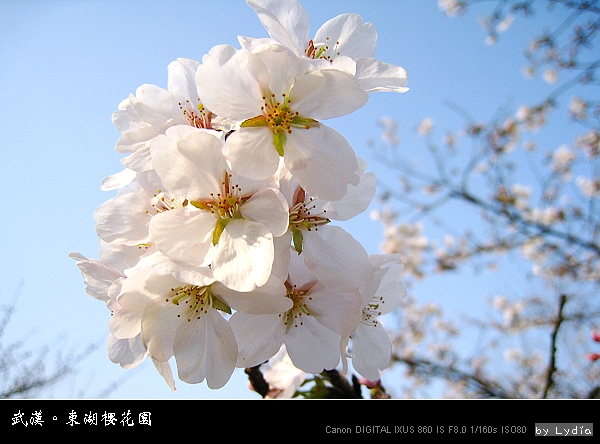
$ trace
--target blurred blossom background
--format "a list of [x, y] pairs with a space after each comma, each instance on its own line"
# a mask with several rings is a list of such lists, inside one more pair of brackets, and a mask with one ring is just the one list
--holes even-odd
[[[372, 93], [368, 103], [355, 113], [326, 122], [343, 135], [378, 178], [379, 195], [362, 215], [340, 224], [371, 253], [402, 252], [409, 295], [403, 307], [383, 318], [394, 339], [396, 364], [381, 376], [390, 397], [584, 397], [593, 392], [600, 376], [597, 364], [584, 356], [600, 349], [589, 333], [599, 326], [598, 205], [598, 79], [585, 79], [598, 65], [592, 50], [600, 15], [597, 1], [588, 15], [577, 15], [558, 0], [549, 12], [544, 1], [528, 16], [514, 5], [534, 2], [475, 2], [466, 9], [461, 1], [355, 0], [302, 1], [311, 19], [312, 35], [326, 21], [344, 12], [358, 13], [378, 30], [377, 59], [406, 68], [410, 90], [405, 94]], [[237, 36], [268, 37], [253, 10], [242, 0], [93, 0], [0, 0], [0, 181], [5, 202], [0, 213], [0, 303], [6, 308], [0, 339], [0, 366], [10, 367], [3, 390], [15, 379], [68, 374], [22, 396], [41, 398], [174, 399], [258, 399], [241, 368], [221, 390], [179, 382], [173, 393], [148, 360], [134, 370], [124, 370], [109, 360], [105, 350], [109, 313], [102, 303], [88, 296], [71, 252], [97, 259], [98, 247], [93, 211], [116, 193], [99, 190], [102, 179], [123, 169], [114, 147], [119, 135], [110, 118], [120, 102], [145, 82], [166, 88], [168, 63], [180, 57], [198, 60], [216, 44], [238, 45]], [[555, 45], [562, 37], [553, 30], [578, 27], [587, 45], [571, 58], [587, 65], [587, 71], [559, 62], [569, 48]], [[584, 377], [561, 392], [557, 388], [575, 365]], [[501, 385], [501, 370], [519, 369], [510, 384]], [[490, 364], [500, 369], [497, 376], [487, 373]], [[565, 38], [572, 48], [578, 40]]]

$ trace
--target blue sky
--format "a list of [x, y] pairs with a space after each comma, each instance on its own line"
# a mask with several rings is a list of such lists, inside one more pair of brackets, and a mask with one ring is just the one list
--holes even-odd
[[[108, 333], [108, 312], [102, 303], [86, 295], [81, 274], [68, 253], [75, 251], [96, 259], [98, 248], [93, 211], [114, 193], [100, 191], [101, 179], [121, 170], [120, 155], [113, 149], [119, 135], [110, 120], [119, 103], [144, 82], [166, 87], [168, 63], [181, 56], [198, 60], [214, 45], [226, 43], [237, 46], [237, 35], [256, 37], [268, 36], [255, 14], [243, 0], [151, 1], [85, 0], [0, 0], [0, 181], [5, 202], [0, 213], [0, 239], [3, 247], [0, 257], [0, 302], [7, 303], [19, 294], [16, 310], [6, 335], [8, 340], [26, 339], [30, 349], [52, 344], [69, 352], [83, 349], [90, 343], [102, 343]], [[408, 73], [410, 91], [404, 94], [374, 93], [366, 105], [354, 114], [326, 122], [345, 136], [356, 151], [385, 183], [394, 183], [394, 177], [372, 157], [367, 141], [380, 139], [379, 119], [385, 115], [399, 120], [404, 153], [425, 149], [412, 130], [423, 117], [431, 117], [440, 130], [459, 128], [463, 120], [443, 102], [449, 99], [483, 120], [489, 119], [500, 105], [516, 106], [539, 98], [551, 88], [540, 80], [524, 79], [519, 69], [526, 64], [521, 52], [529, 38], [544, 25], [540, 20], [517, 20], [493, 48], [483, 43], [486, 35], [477, 20], [489, 8], [484, 4], [462, 18], [448, 19], [438, 8], [436, 0], [306, 1], [302, 2], [310, 15], [313, 34], [323, 22], [341, 13], [354, 12], [376, 25], [379, 37], [376, 57], [386, 62], [403, 66]], [[258, 398], [246, 388], [247, 380], [239, 369], [225, 388], [214, 392], [204, 384], [190, 385], [177, 381], [178, 392], [172, 393], [149, 361], [129, 372], [110, 362], [103, 345], [80, 365], [79, 372], [53, 391], [54, 398], [96, 397], [115, 381], [119, 386], [108, 394], [109, 398], [163, 399]], [[417, 298], [457, 300], [467, 287], [485, 293], [486, 281], [469, 282], [462, 277], [451, 278], [441, 296], [434, 283], [414, 288]], [[381, 226], [369, 220], [368, 211], [343, 226], [372, 253], [378, 252], [382, 236]], [[551, 150], [571, 140], [568, 131], [549, 142]]]

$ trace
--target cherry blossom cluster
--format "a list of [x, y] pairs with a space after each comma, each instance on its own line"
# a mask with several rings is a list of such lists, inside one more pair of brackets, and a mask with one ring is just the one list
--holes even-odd
[[342, 14], [328, 21], [310, 39], [308, 14], [297, 0], [247, 0], [268, 32], [269, 38], [238, 37], [240, 48], [218, 44], [198, 61], [179, 58], [168, 65], [168, 88], [145, 84], [120, 103], [112, 118], [120, 136], [115, 146], [126, 169], [103, 180], [102, 189], [118, 192], [99, 206], [94, 214], [100, 245], [99, 260], [72, 253], [84, 277], [87, 294], [105, 302], [111, 313], [107, 345], [109, 358], [126, 369], [137, 366], [148, 356], [173, 390], [175, 385], [169, 361], [174, 358], [179, 379], [188, 383], [203, 383], [214, 389], [224, 386], [236, 369], [258, 366], [284, 350], [295, 368], [307, 373], [318, 373], [341, 366], [347, 371], [349, 357], [355, 370], [365, 378], [375, 381], [390, 363], [391, 345], [378, 317], [398, 306], [406, 291], [400, 279], [402, 266], [400, 254], [369, 254], [350, 233], [330, 222], [347, 220], [366, 210], [375, 193], [376, 179], [343, 136], [322, 121], [350, 114], [365, 104], [372, 91], [406, 92], [407, 76], [403, 68], [374, 59], [377, 37], [374, 26], [355, 14]]

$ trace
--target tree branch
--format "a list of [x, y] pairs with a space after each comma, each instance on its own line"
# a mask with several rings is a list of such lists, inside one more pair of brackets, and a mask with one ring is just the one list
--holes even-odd
[[553, 376], [556, 371], [556, 341], [559, 329], [564, 319], [563, 316], [563, 308], [566, 303], [567, 299], [566, 295], [561, 294], [559, 300], [559, 308], [556, 320], [553, 331], [551, 337], [550, 360], [547, 373], [545, 385], [543, 393], [542, 398], [547, 398], [549, 391], [554, 384]]

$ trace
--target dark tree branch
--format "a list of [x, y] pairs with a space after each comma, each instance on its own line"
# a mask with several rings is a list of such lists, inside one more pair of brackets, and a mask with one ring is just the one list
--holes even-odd
[[566, 295], [561, 294], [559, 300], [559, 308], [556, 320], [553, 331], [551, 337], [550, 358], [550, 362], [548, 368], [545, 385], [543, 392], [542, 398], [547, 398], [549, 391], [554, 384], [553, 376], [556, 371], [556, 341], [559, 329], [564, 319], [563, 316], [563, 310], [566, 303], [567, 299]]
[[266, 381], [260, 369], [260, 365], [253, 367], [245, 369], [245, 372], [248, 376], [251, 384], [254, 390], [264, 398], [267, 396], [270, 390], [269, 384]]

